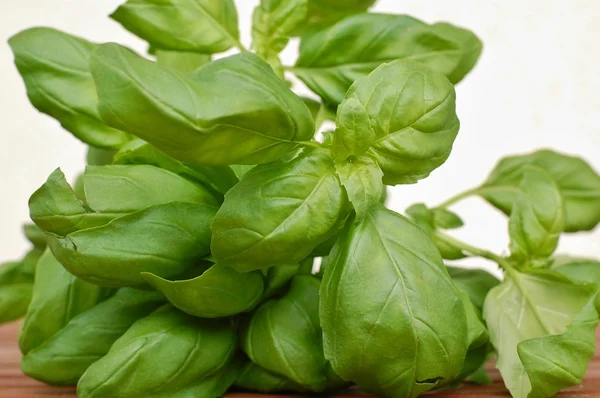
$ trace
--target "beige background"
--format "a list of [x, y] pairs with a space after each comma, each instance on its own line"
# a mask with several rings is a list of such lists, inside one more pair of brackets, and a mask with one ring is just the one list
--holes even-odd
[[[600, 0], [402, 0], [381, 0], [376, 10], [383, 12], [407, 13], [429, 22], [445, 20], [473, 29], [484, 40], [485, 50], [478, 66], [458, 87], [458, 111], [463, 125], [450, 160], [428, 179], [413, 186], [400, 186], [393, 189], [390, 206], [399, 212], [415, 201], [437, 204], [452, 194], [480, 183], [498, 158], [506, 154], [547, 147], [580, 154], [600, 171]], [[0, 0], [0, 182], [2, 202], [0, 209], [0, 262], [19, 257], [28, 246], [20, 232], [20, 225], [28, 219], [27, 201], [29, 196], [58, 165], [71, 177], [83, 166], [84, 147], [60, 128], [57, 122], [37, 112], [27, 101], [23, 84], [14, 67], [6, 40], [13, 34], [25, 28], [38, 25], [55, 27], [97, 41], [117, 41], [142, 52], [146, 46], [106, 16], [119, 5], [120, 0]], [[455, 207], [467, 222], [467, 227], [455, 233], [472, 243], [501, 252], [507, 245], [506, 219], [477, 198]], [[569, 237], [561, 241], [561, 251], [600, 257], [600, 230]], [[237, 0], [243, 42], [249, 46], [250, 17], [257, 0]], [[297, 43], [293, 43], [284, 53], [285, 64], [293, 64]], [[479, 259], [470, 264], [483, 264]]]

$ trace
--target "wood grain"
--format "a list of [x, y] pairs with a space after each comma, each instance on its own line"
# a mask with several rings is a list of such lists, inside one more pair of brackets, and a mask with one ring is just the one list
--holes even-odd
[[[7, 325], [0, 326], [0, 398], [76, 398], [75, 388], [60, 388], [47, 386], [23, 375], [19, 369], [20, 353], [17, 346], [17, 337], [20, 324], [15, 323]], [[427, 394], [426, 396], [433, 398], [475, 398], [498, 397], [510, 397], [505, 388], [496, 369], [489, 369], [494, 383], [486, 386], [466, 385], [456, 390]], [[600, 397], [600, 357], [597, 353], [589, 367], [587, 376], [582, 385], [564, 391], [558, 396], [565, 398]], [[362, 395], [359, 391], [351, 390], [334, 395], [338, 398], [357, 398], [357, 395]], [[258, 394], [236, 393], [230, 393], [226, 398], [260, 398]], [[295, 398], [300, 396], [286, 395], [269, 395], [268, 398]], [[600, 340], [600, 334], [596, 337]]]

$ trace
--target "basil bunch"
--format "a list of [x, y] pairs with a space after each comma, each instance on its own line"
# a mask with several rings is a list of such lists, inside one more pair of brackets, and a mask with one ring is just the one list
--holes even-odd
[[[484, 184], [432, 209], [419, 203], [406, 210], [408, 218], [384, 207], [388, 186], [416, 183], [445, 163], [459, 130], [454, 86], [475, 66], [483, 45], [473, 33], [447, 23], [427, 24], [408, 16], [367, 13], [374, 0], [262, 0], [253, 15], [252, 53], [240, 41], [237, 13], [233, 0], [128, 0], [110, 16], [149, 44], [149, 55], [140, 55], [116, 43], [98, 44], [49, 28], [32, 28], [9, 39], [31, 103], [89, 146], [86, 168], [71, 185], [58, 168], [30, 198], [30, 215], [35, 224], [25, 228], [34, 247], [23, 260], [0, 267], [0, 322], [25, 316], [20, 339], [25, 374], [53, 385], [76, 385], [79, 397], [217, 397], [232, 389], [271, 392], [324, 393], [355, 385], [367, 392], [387, 397], [414, 397], [434, 389], [457, 387], [462, 381], [487, 382], [484, 364], [492, 355], [514, 397], [547, 397], [580, 381], [593, 350], [600, 277], [597, 261], [554, 256], [560, 233], [592, 229], [600, 220], [600, 177], [582, 160], [547, 151], [504, 159]], [[447, 206], [476, 193], [510, 216], [511, 255], [503, 257], [458, 241], [445, 231], [463, 227], [463, 220]], [[444, 259], [455, 260], [474, 255], [496, 261], [506, 273], [503, 282], [483, 271], [446, 266]], [[300, 37], [300, 55], [295, 65], [284, 66], [278, 56], [294, 36]], [[286, 79], [291, 73], [304, 82], [322, 101], [296, 96]], [[213, 55], [235, 48], [240, 52], [213, 61]], [[336, 121], [334, 131], [320, 131], [324, 120]]]

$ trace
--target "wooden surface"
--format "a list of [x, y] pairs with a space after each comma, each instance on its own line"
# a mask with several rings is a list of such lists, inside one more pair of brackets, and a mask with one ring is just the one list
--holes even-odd
[[[14, 323], [8, 325], [0, 326], [0, 398], [72, 398], [76, 397], [74, 388], [64, 388], [50, 387], [27, 377], [22, 374], [19, 367], [20, 353], [17, 347], [17, 337], [19, 324]], [[509, 397], [497, 371], [492, 368], [491, 373], [494, 383], [486, 386], [466, 385], [457, 390], [427, 394], [430, 398], [466, 398]], [[600, 357], [597, 353], [590, 365], [587, 376], [583, 384], [562, 392], [559, 396], [564, 398], [587, 397], [600, 397]], [[228, 398], [256, 398], [260, 396], [251, 394], [236, 393], [227, 395]], [[335, 395], [335, 397], [356, 397], [359, 393], [351, 390], [347, 392]], [[290, 398], [293, 396], [270, 395], [270, 398]]]

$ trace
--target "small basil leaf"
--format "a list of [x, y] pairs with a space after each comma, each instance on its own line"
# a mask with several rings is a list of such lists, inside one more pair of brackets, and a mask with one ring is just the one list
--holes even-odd
[[271, 393], [296, 391], [304, 393], [305, 389], [288, 379], [275, 373], [269, 371], [250, 361], [247, 361], [242, 367], [235, 384], [236, 387], [266, 394]]
[[46, 235], [37, 225], [28, 223], [23, 225], [23, 230], [26, 237], [33, 245], [35, 249], [44, 250], [47, 245], [46, 240]]
[[312, 275], [312, 272], [314, 264], [314, 258], [312, 257], [307, 257], [307, 258], [301, 261], [299, 265], [298, 271], [297, 273], [301, 275]]
[[493, 205], [505, 213], [510, 215], [513, 204], [519, 193], [519, 185], [522, 179], [524, 167], [530, 165], [540, 167], [550, 174], [555, 181], [563, 197], [565, 208], [565, 232], [574, 232], [593, 229], [600, 221], [600, 175], [589, 166], [583, 159], [549, 150], [541, 150], [529, 154], [506, 157], [497, 164], [485, 183], [476, 192]]
[[[415, 397], [431, 389], [452, 381], [459, 375], [467, 352], [467, 323], [464, 306], [456, 288], [445, 270], [441, 257], [429, 236], [411, 221], [381, 206], [374, 206], [362, 222], [349, 224], [349, 230], [339, 239], [328, 259], [321, 289], [320, 319], [323, 330], [325, 355], [338, 375], [345, 380], [353, 381], [364, 391], [383, 396]], [[390, 351], [391, 340], [396, 347]]]
[[19, 337], [19, 346], [22, 353], [26, 354], [33, 349], [37, 348], [61, 329], [73, 318], [79, 314], [88, 310], [107, 297], [111, 292], [110, 290], [82, 281], [65, 270], [48, 249], [39, 260], [36, 269], [36, 275], [33, 287], [33, 296], [23, 323]]
[[384, 185], [382, 181], [383, 173], [375, 161], [369, 157], [364, 156], [358, 158], [336, 163], [336, 171], [352, 205], [356, 212], [356, 218], [359, 222], [366, 215], [370, 207], [379, 203], [381, 197], [385, 189]]
[[223, 195], [239, 181], [231, 167], [227, 166], [202, 166], [181, 162], [160, 151], [148, 143], [140, 139], [135, 139], [124, 145], [121, 149], [115, 156], [115, 164], [144, 164], [153, 165], [172, 172], [202, 185], [212, 191], [214, 191]]
[[[552, 267], [553, 270], [566, 276], [573, 281], [577, 283], [593, 283], [600, 286], [600, 261], [589, 259], [582, 259], [562, 257], [563, 258], [555, 258]], [[595, 302], [596, 308], [600, 311], [600, 295], [597, 295]]]
[[166, 204], [154, 206], [120, 217], [105, 225], [98, 227], [80, 230], [62, 237], [51, 235], [48, 244], [54, 254], [67, 270], [82, 279], [93, 283], [111, 287], [141, 287], [147, 285], [140, 272], [150, 272], [162, 277], [169, 277], [177, 275], [192, 267], [210, 252], [210, 224], [216, 211], [216, 207], [200, 204], [172, 202]]
[[548, 266], [549, 258], [554, 252], [558, 244], [559, 237], [564, 228], [564, 212], [563, 201], [560, 190], [550, 175], [542, 169], [534, 166], [526, 166], [523, 170], [523, 176], [519, 187], [521, 192], [513, 205], [509, 222], [510, 242], [510, 249], [513, 258], [526, 266], [543, 267]]
[[163, 293], [174, 306], [191, 315], [203, 318], [213, 318], [230, 316], [251, 310], [263, 298], [264, 282], [260, 271], [245, 273], [239, 273], [231, 268], [215, 264], [194, 279], [170, 281], [150, 273], [142, 273], [142, 277], [154, 288]]
[[592, 305], [597, 292], [597, 286], [577, 286], [565, 277], [555, 272], [539, 270], [528, 273], [513, 272], [501, 284], [490, 291], [486, 298], [484, 306], [484, 317], [488, 326], [490, 337], [498, 356], [497, 366], [511, 395], [516, 398], [539, 397], [552, 397], [562, 389], [580, 383], [586, 367], [594, 352], [594, 330], [598, 320], [598, 315]]
[[356, 97], [349, 97], [344, 100], [338, 109], [336, 121], [337, 129], [333, 136], [333, 141], [332, 150], [335, 157], [344, 160], [352, 155], [361, 155], [368, 150], [377, 137], [374, 129], [371, 124], [372, 120], [363, 103]]
[[327, 362], [323, 356], [321, 332], [319, 324], [319, 291], [320, 281], [316, 277], [305, 275], [298, 275], [292, 282], [290, 289], [282, 298], [271, 300], [263, 304], [254, 312], [252, 316], [242, 327], [240, 341], [241, 347], [253, 362], [273, 373], [280, 375], [305, 388], [318, 392], [323, 390], [327, 382], [326, 371]]
[[466, 292], [480, 314], [483, 309], [484, 300], [490, 290], [501, 283], [496, 277], [482, 269], [469, 269], [451, 266], [446, 266], [447, 271], [454, 282], [460, 289]]
[[287, 163], [277, 162], [253, 168], [227, 195], [212, 224], [213, 237], [211, 246], [212, 252], [218, 263], [232, 267], [241, 272], [267, 268], [271, 266], [298, 262], [307, 257], [316, 246], [328, 239], [330, 234], [347, 215], [345, 194], [335, 173], [334, 166], [329, 151], [318, 149], [302, 155]]
[[330, 28], [310, 33], [302, 37], [299, 57], [293, 72], [326, 103], [336, 105], [341, 103], [348, 88], [358, 79], [365, 76], [382, 64], [401, 59], [419, 61], [436, 72], [444, 74], [454, 83], [460, 81], [473, 67], [481, 52], [482, 44], [474, 34], [461, 28], [448, 24], [440, 24], [428, 25], [414, 18], [404, 15], [393, 15], [366, 13], [346, 18]]
[[464, 224], [460, 217], [454, 213], [446, 209], [438, 208], [432, 209], [434, 219], [434, 223], [438, 228], [443, 229], [456, 229], [464, 226]]
[[427, 176], [447, 159], [450, 153], [459, 128], [459, 123], [455, 110], [455, 93], [453, 85], [441, 74], [432, 71], [423, 65], [414, 61], [402, 60], [382, 65], [365, 77], [355, 82], [346, 94], [346, 99], [356, 99], [366, 111], [372, 128], [375, 133], [375, 139], [370, 144], [367, 154], [375, 159], [384, 173], [384, 183], [389, 185], [414, 183]]
[[25, 315], [32, 297], [33, 287], [33, 283], [17, 283], [0, 287], [0, 324], [11, 322], [17, 320]]
[[190, 73], [211, 62], [211, 55], [207, 54], [188, 52], [173, 51], [157, 49], [156, 52], [156, 59], [158, 64], [168, 67], [173, 68], [186, 73]]
[[90, 366], [79, 381], [77, 391], [79, 398], [97, 398], [101, 397], [128, 398], [191, 396], [213, 396], [194, 394], [198, 390], [203, 391], [202, 386], [207, 378], [219, 373], [228, 367], [236, 347], [236, 337], [234, 328], [227, 322], [219, 322], [192, 317], [170, 306], [165, 306], [138, 321], [122, 336], [113, 345], [107, 355]]
[[110, 16], [128, 30], [147, 41], [156, 49], [161, 49], [207, 53], [216, 53], [225, 51], [232, 47], [239, 45], [239, 37], [237, 12], [233, 0], [129, 0], [121, 6]]
[[151, 62], [116, 44], [105, 44], [95, 51], [91, 59], [91, 69], [98, 88], [100, 114], [106, 123], [125, 130], [147, 141], [159, 149], [181, 161], [209, 165], [250, 164], [266, 163], [280, 159], [298, 146], [298, 141], [310, 140], [314, 132], [314, 121], [306, 105], [276, 76], [268, 65], [254, 54], [244, 53], [218, 60], [204, 66], [190, 75]]
[[252, 45], [257, 54], [267, 61], [273, 57], [276, 57], [287, 46], [292, 31], [306, 19], [308, 8], [308, 0], [262, 0], [253, 13], [253, 18], [252, 35], [253, 43]]
[[128, 134], [105, 125], [101, 120], [97, 110], [98, 100], [95, 84], [89, 69], [89, 58], [96, 45], [85, 40], [50, 28], [31, 28], [11, 37], [9, 43], [14, 54], [17, 67], [24, 80], [31, 103], [40, 111], [58, 120], [64, 128], [85, 143], [101, 148], [120, 148], [128, 139]]
[[113, 296], [71, 319], [64, 327], [37, 347], [24, 355], [21, 361], [21, 369], [28, 376], [53, 385], [75, 385], [79, 379], [91, 364], [105, 356], [114, 342], [125, 333], [134, 322], [148, 315], [164, 303], [164, 299], [160, 293], [152, 292], [145, 292], [128, 288], [118, 290]]

